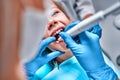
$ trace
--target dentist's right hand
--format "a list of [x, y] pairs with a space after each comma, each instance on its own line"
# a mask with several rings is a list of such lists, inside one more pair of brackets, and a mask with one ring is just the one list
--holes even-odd
[[101, 29], [98, 24], [94, 26], [90, 29], [86, 31], [81, 33], [79, 36], [79, 43], [76, 43], [75, 40], [72, 39], [70, 35], [64, 32], [59, 33], [60, 35], [63, 39], [67, 46], [73, 53], [76, 58], [80, 64], [85, 70], [86, 71], [88, 76], [90, 79], [91, 80], [117, 80], [117, 76], [114, 72], [105, 62], [103, 58], [102, 51], [100, 46], [100, 42], [99, 42], [101, 35]]
[[25, 65], [27, 77], [28, 79], [26, 80], [33, 80], [34, 77], [36, 72], [39, 68], [45, 64], [46, 64], [51, 60], [57, 57], [58, 56], [59, 56], [65, 52], [57, 51], [55, 51], [50, 53], [46, 52], [44, 52], [48, 45], [56, 40], [56, 38], [54, 37], [49, 37], [45, 39], [41, 42], [41, 43], [39, 47], [39, 50], [37, 55], [34, 59], [29, 62], [28, 61]]

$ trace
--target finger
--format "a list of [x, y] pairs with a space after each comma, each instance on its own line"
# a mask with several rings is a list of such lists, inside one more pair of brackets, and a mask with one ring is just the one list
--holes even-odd
[[66, 44], [68, 48], [71, 48], [75, 46], [76, 45], [78, 44], [73, 40], [71, 36], [64, 32], [60, 32], [59, 34], [62, 38]]
[[95, 34], [98, 34], [96, 35], [100, 37], [98, 38], [101, 38], [102, 32], [102, 30], [100, 26], [98, 25], [100, 24], [96, 24], [95, 26], [94, 24], [93, 30], [91, 32]]
[[41, 42], [39, 52], [40, 54], [45, 50], [48, 45], [56, 40], [56, 38], [54, 37], [50, 37], [46, 39]]
[[[79, 37], [81, 44], [91, 43], [91, 42], [96, 41], [96, 39], [100, 38], [98, 37], [99, 36], [93, 33], [88, 31], [86, 31], [82, 32], [79, 36]], [[93, 44], [91, 44], [91, 45], [92, 45]]]
[[79, 39], [81, 43], [82, 44], [86, 42], [87, 42], [88, 38], [88, 35], [85, 33], [88, 31], [86, 31], [82, 32], [79, 36]]
[[46, 57], [47, 61], [49, 61], [65, 53], [61, 51], [55, 51], [53, 52], [52, 52], [46, 55]]
[[95, 34], [97, 34], [101, 39], [102, 31], [102, 30], [100, 26], [98, 25], [100, 24], [97, 24], [93, 25], [93, 27], [88, 29], [87, 31], [91, 32]]

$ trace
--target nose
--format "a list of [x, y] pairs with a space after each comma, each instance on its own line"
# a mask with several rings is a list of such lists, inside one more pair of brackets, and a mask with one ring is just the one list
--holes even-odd
[[55, 26], [57, 23], [57, 21], [52, 18], [50, 19], [49, 20], [49, 24], [48, 29], [51, 30], [54, 26], [55, 28]]

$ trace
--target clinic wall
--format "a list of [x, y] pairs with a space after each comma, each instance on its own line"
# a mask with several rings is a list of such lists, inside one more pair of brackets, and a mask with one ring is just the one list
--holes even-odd
[[[114, 24], [114, 20], [117, 15], [120, 15], [120, 14], [119, 10], [116, 14], [116, 12], [113, 14], [109, 16], [104, 20], [100, 22], [100, 24], [102, 27], [102, 35], [101, 42], [101, 46], [105, 52], [111, 59], [118, 68], [120, 69], [120, 67], [117, 63], [117, 59], [119, 55], [120, 57], [120, 30], [116, 29], [115, 25]], [[112, 5], [118, 1], [120, 1], [120, 0], [92, 0], [93, 2], [94, 7], [95, 7], [96, 12], [98, 12], [100, 10], [104, 10]]]

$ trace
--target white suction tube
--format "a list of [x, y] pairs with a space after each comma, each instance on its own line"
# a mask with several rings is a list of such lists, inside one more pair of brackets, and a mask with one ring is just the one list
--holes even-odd
[[72, 36], [78, 35], [79, 34], [89, 28], [93, 26], [90, 25], [97, 23], [95, 22], [98, 22], [102, 20], [110, 14], [111, 14], [117, 10], [120, 9], [120, 2], [118, 2], [116, 3], [110, 7], [105, 10], [97, 12], [97, 13], [90, 17], [84, 20], [69, 30], [66, 32]]

